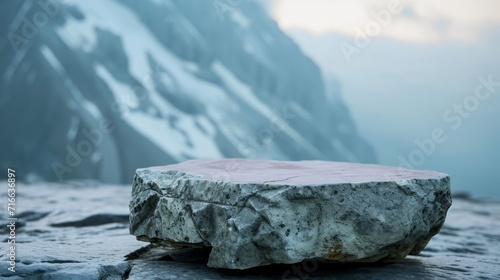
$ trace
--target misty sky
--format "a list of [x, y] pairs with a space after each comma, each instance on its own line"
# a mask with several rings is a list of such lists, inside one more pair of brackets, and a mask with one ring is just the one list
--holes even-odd
[[393, 21], [381, 31], [381, 35], [397, 39], [419, 43], [428, 42], [434, 42], [442, 40], [474, 40], [483, 29], [488, 27], [495, 23], [500, 23], [500, 1], [490, 0], [471, 1], [467, 0], [445, 0], [441, 1], [423, 0], [418, 1], [360, 0], [345, 1], [341, 0], [276, 0], [273, 13], [280, 26], [285, 29], [298, 28], [318, 34], [324, 34], [330, 32], [336, 32], [351, 36], [355, 35], [355, 27], [362, 27], [369, 21], [373, 19], [373, 13], [377, 13], [392, 5], [402, 7], [401, 12], [394, 16]]
[[[481, 197], [500, 197], [499, 173], [500, 169], [500, 128], [498, 124], [500, 117], [500, 75], [500, 14], [500, 1], [487, 0], [483, 1], [451, 0], [440, 1], [318, 0], [303, 1], [297, 0], [277, 0], [270, 10], [278, 23], [322, 69], [327, 80], [333, 77], [340, 80], [343, 98], [347, 104], [358, 126], [360, 132], [376, 149], [380, 163], [397, 166], [413, 157], [414, 169], [433, 169], [451, 174], [453, 191], [466, 191]], [[432, 138], [435, 129], [443, 131], [443, 142], [426, 145], [429, 151], [418, 145]], [[493, 80], [494, 87], [490, 86], [491, 92], [484, 91], [480, 78]], [[480, 92], [489, 95], [480, 101], [475, 95], [477, 87], [481, 87]]]

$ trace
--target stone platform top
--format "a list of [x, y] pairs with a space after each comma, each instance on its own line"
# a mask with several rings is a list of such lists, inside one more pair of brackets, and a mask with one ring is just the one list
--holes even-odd
[[174, 247], [211, 248], [207, 266], [217, 268], [246, 269], [273, 264], [289, 264], [311, 259], [344, 263], [359, 262], [392, 262], [400, 260], [410, 254], [418, 254], [443, 225], [451, 200], [449, 178], [446, 174], [430, 171], [419, 171], [376, 165], [320, 161], [278, 161], [235, 159], [217, 160], [194, 160], [172, 165], [138, 169], [134, 178], [130, 208], [130, 232], [139, 240]]
[[433, 171], [428, 171], [412, 170], [401, 168], [370, 164], [364, 164], [341, 162], [317, 161], [297, 161], [293, 162], [287, 161], [254, 160], [244, 159], [224, 159], [222, 160], [192, 160], [181, 163], [164, 166], [152, 167], [151, 169], [167, 171], [181, 171], [189, 174], [201, 176], [205, 179], [222, 180], [237, 183], [255, 183], [278, 184], [286, 183], [292, 185], [315, 185], [349, 183], [378, 182], [415, 179], [440, 179], [448, 176], [445, 174]]

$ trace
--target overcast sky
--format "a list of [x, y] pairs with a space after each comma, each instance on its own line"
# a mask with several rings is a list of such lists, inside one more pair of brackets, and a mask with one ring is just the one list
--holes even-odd
[[448, 39], [457, 40], [471, 40], [492, 23], [500, 23], [500, 1], [496, 0], [443, 0], [439, 1], [427, 0], [412, 1], [408, 0], [312, 0], [276, 0], [272, 12], [282, 29], [302, 29], [319, 34], [331, 32], [337, 32], [353, 36], [356, 31], [356, 27], [364, 29], [367, 23], [374, 19], [374, 13], [383, 13], [382, 11], [388, 9], [388, 5], [401, 6], [400, 12], [396, 13], [392, 19], [390, 24], [381, 30], [381, 35], [413, 42], [429, 42]]
[[[434, 129], [442, 128], [448, 137], [446, 143], [436, 146], [435, 152], [429, 154], [414, 168], [438, 170], [449, 174], [453, 179], [453, 191], [471, 191], [475, 196], [490, 197], [500, 197], [500, 186], [498, 182], [498, 162], [500, 158], [500, 130], [497, 121], [500, 117], [500, 95], [496, 94], [478, 105], [464, 120], [459, 129], [452, 129], [444, 119], [444, 113], [472, 98], [480, 75], [500, 82], [500, 0], [418, 0], [410, 1], [374, 0], [275, 0], [274, 5], [266, 3], [277, 22], [324, 71], [326, 79], [333, 76], [340, 80], [342, 95], [359, 129], [360, 134], [368, 140], [377, 151], [380, 164], [399, 166], [402, 158], [407, 159], [421, 148], [415, 143], [429, 138]], [[355, 44], [360, 32], [368, 33], [376, 30], [378, 34], [369, 36], [369, 43]], [[377, 17], [381, 18], [383, 24], [375, 23]]]

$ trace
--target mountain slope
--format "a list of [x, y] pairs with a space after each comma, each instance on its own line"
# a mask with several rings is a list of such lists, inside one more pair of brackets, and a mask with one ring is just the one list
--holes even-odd
[[[0, 114], [0, 127], [10, 132], [0, 134], [2, 149], [0, 167], [18, 167], [25, 178], [60, 180], [75, 178], [93, 178], [108, 182], [129, 182], [137, 167], [166, 164], [196, 158], [247, 157], [253, 158], [350, 160], [368, 162], [375, 160], [373, 151], [359, 136], [341, 100], [327, 93], [319, 69], [278, 27], [259, 6], [249, 1], [236, 6], [220, 6], [211, 1], [93, 1], [42, 2], [34, 1], [2, 3], [0, 29], [5, 35], [0, 42], [0, 73], [1, 77]], [[30, 22], [36, 31], [29, 33]]]

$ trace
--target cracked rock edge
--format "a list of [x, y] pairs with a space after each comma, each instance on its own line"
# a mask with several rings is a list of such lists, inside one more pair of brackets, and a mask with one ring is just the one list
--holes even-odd
[[245, 269], [275, 263], [296, 263], [306, 259], [319, 259], [337, 262], [391, 262], [399, 260], [410, 254], [418, 254], [441, 228], [451, 203], [450, 184], [449, 177], [444, 175], [433, 179], [417, 179], [382, 182], [352, 183], [308, 186], [304, 185], [286, 185], [259, 183], [239, 183], [206, 179], [179, 171], [165, 171], [139, 168], [134, 178], [130, 208], [130, 231], [138, 240], [178, 247], [213, 247], [208, 262], [209, 267], [236, 269]]

